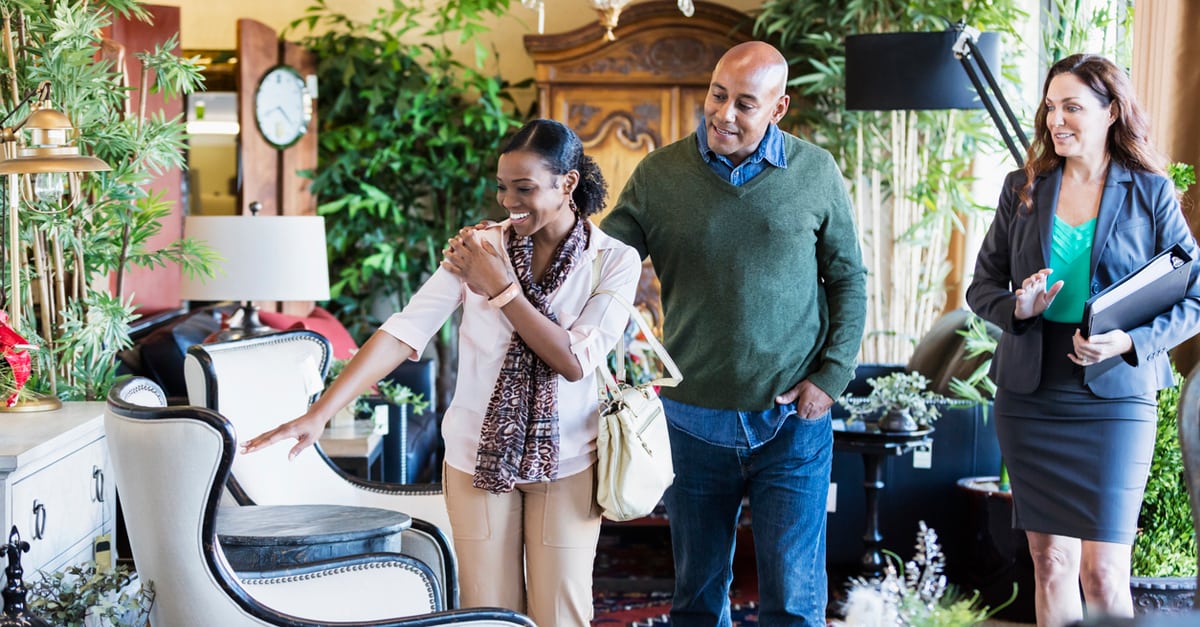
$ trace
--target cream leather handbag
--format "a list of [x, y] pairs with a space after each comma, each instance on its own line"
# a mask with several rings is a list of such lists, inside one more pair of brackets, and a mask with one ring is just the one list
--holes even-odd
[[674, 477], [667, 423], [662, 404], [655, 390], [656, 386], [673, 387], [681, 381], [682, 377], [675, 363], [653, 334], [640, 313], [622, 297], [610, 291], [595, 292], [608, 295], [627, 309], [670, 376], [634, 386], [625, 382], [624, 363], [624, 334], [617, 346], [617, 377], [606, 367], [597, 367], [598, 378], [605, 383], [601, 391], [599, 433], [597, 441], [597, 500], [604, 517], [616, 521], [636, 519], [650, 514], [672, 482]]

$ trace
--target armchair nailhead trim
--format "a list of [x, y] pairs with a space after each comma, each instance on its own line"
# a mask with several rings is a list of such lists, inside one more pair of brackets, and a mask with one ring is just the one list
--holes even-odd
[[245, 586], [261, 585], [266, 586], [299, 581], [316, 580], [343, 573], [385, 568], [392, 569], [398, 568], [418, 575], [424, 584], [429, 607], [438, 608], [438, 602], [432, 585], [425, 572], [411, 564], [404, 562], [384, 559], [382, 560], [337, 567], [300, 574], [280, 577], [252, 578], [242, 579], [241, 583]]

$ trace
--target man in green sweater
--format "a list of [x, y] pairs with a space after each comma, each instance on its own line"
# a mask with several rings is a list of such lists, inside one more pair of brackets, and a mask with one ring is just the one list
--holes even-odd
[[829, 409], [853, 376], [865, 320], [865, 274], [846, 186], [831, 154], [777, 128], [788, 107], [786, 59], [764, 42], [748, 42], [731, 48], [716, 65], [704, 106], [705, 117], [695, 134], [650, 153], [637, 167], [601, 228], [651, 258], [661, 283], [664, 312], [664, 343], [685, 375], [679, 387], [662, 389], [670, 431], [676, 478], [664, 497], [669, 515], [676, 576], [670, 623], [676, 627], [730, 625], [729, 592], [735, 534], [743, 497], [749, 498], [758, 573], [761, 624], [824, 626], [827, 586], [825, 567], [826, 502], [831, 468], [833, 438]]

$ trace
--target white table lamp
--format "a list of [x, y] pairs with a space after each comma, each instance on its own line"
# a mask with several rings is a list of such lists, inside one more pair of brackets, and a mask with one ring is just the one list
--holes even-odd
[[183, 277], [181, 295], [184, 299], [206, 301], [241, 301], [244, 305], [229, 319], [229, 329], [222, 332], [221, 339], [236, 339], [272, 331], [259, 321], [258, 308], [253, 301], [321, 301], [330, 298], [324, 219], [318, 216], [190, 216], [185, 219], [184, 236], [205, 242], [221, 258], [214, 277]]

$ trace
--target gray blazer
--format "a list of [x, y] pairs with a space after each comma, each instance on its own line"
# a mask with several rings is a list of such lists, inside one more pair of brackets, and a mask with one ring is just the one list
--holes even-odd
[[[1143, 326], [1125, 330], [1133, 341], [1133, 350], [1123, 356], [1125, 361], [1089, 383], [1090, 390], [1101, 398], [1116, 398], [1152, 392], [1172, 384], [1167, 351], [1200, 331], [1200, 252], [1181, 211], [1170, 180], [1159, 175], [1130, 171], [1112, 161], [1100, 204], [1090, 262], [1091, 276], [1090, 294], [1096, 294], [1177, 242], [1198, 262], [1193, 264], [1190, 287], [1184, 300]], [[1025, 181], [1024, 171], [1013, 171], [1005, 180], [996, 214], [978, 254], [974, 276], [965, 298], [974, 312], [1003, 329], [990, 374], [999, 387], [1020, 393], [1032, 393], [1039, 385], [1042, 355], [1042, 317], [1017, 322], [1013, 317], [1016, 299], [1013, 292], [1026, 277], [1049, 265], [1052, 224], [1063, 171], [1059, 168], [1038, 176], [1032, 189], [1033, 205], [1031, 213], [1021, 209], [1018, 194]]]

